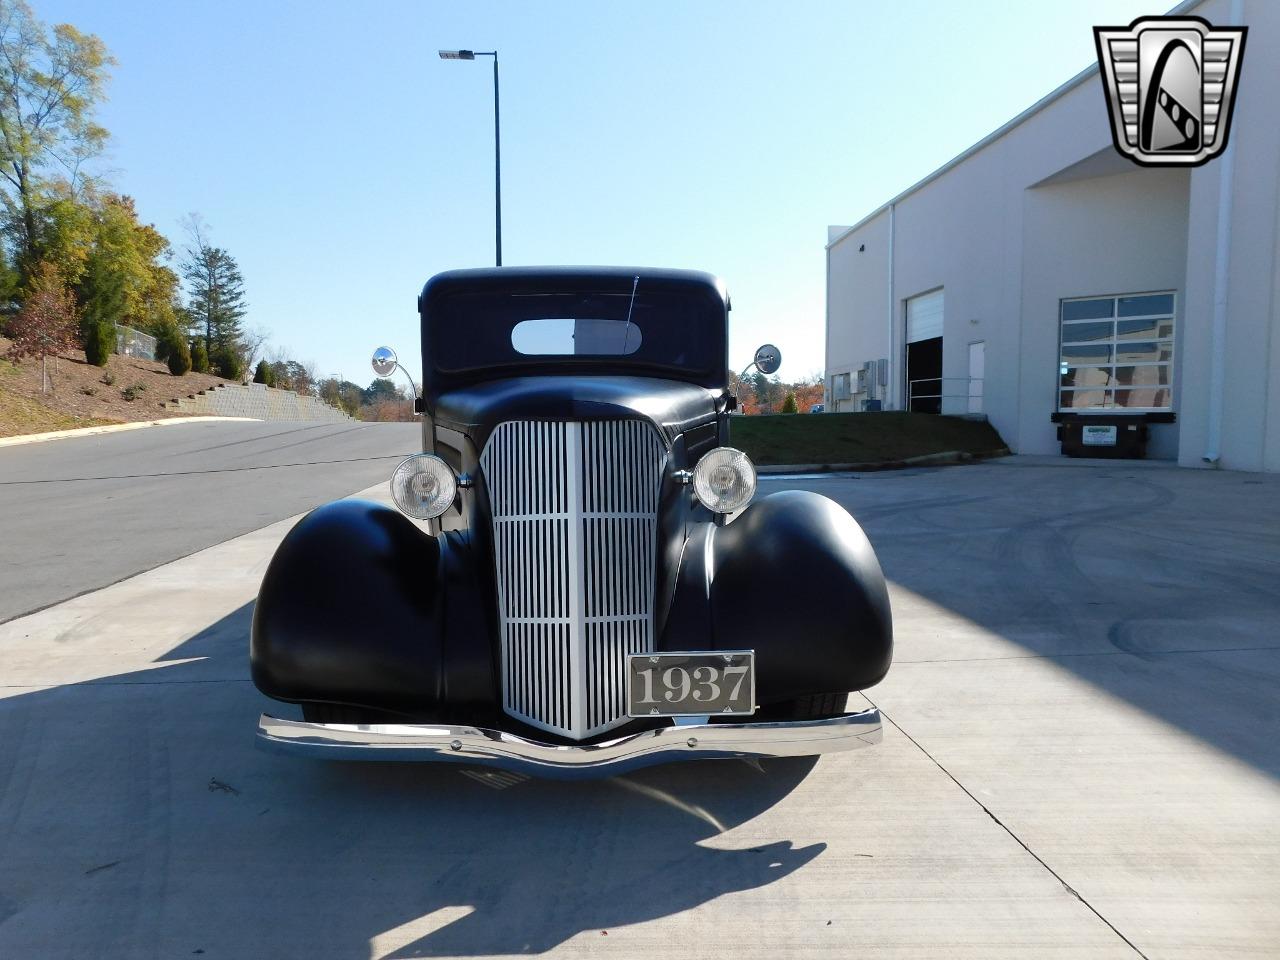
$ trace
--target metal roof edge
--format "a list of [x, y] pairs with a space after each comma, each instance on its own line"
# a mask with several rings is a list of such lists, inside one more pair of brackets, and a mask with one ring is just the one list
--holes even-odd
[[[1096, 62], [1087, 67], [995, 130], [950, 160], [875, 209], [826, 244], [825, 249], [830, 250], [856, 231], [910, 195], [937, 179], [1057, 100], [1086, 81], [1100, 70]], [[1171, 9], [1164, 16], [1176, 16], [1201, 5], [1206, 0], [1184, 0]]]

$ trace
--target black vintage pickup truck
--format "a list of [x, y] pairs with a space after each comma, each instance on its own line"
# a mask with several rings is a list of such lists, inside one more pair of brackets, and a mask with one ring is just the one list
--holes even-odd
[[[445, 272], [431, 279], [420, 294], [423, 451], [397, 465], [390, 484], [396, 508], [354, 499], [329, 504], [310, 513], [285, 537], [264, 578], [253, 621], [251, 655], [253, 680], [268, 697], [301, 706], [302, 720], [262, 716], [259, 745], [314, 757], [455, 761], [562, 777], [603, 776], [654, 763], [685, 759], [811, 755], [878, 742], [882, 725], [876, 709], [846, 712], [848, 694], [879, 682], [892, 662], [891, 616], [884, 578], [872, 548], [857, 522], [835, 502], [810, 492], [788, 491], [756, 498], [756, 474], [748, 457], [728, 445], [734, 397], [728, 388], [728, 295], [716, 277], [691, 271], [609, 268], [504, 268]], [[379, 348], [373, 366], [384, 377], [400, 366], [392, 350]], [[777, 368], [777, 351], [763, 347], [756, 360], [767, 373]]]

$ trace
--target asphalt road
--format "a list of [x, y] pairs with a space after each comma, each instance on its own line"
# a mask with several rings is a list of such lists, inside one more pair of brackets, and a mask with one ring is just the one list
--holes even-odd
[[397, 458], [420, 450], [417, 423], [315, 423], [206, 421], [0, 447], [0, 622], [119, 580], [388, 478]]
[[897, 645], [889, 677], [851, 702], [873, 701], [887, 718], [883, 744], [815, 761], [672, 765], [595, 783], [545, 782], [438, 765], [313, 763], [254, 750], [251, 737], [258, 712], [292, 713], [258, 694], [247, 677], [246, 637], [261, 574], [288, 523], [278, 523], [0, 627], [0, 956], [362, 958], [513, 956], [775, 960], [779, 958], [1138, 958], [1273, 958], [1280, 932], [1280, 478], [1124, 463], [1094, 464], [1018, 458], [962, 467], [814, 479], [762, 478], [761, 493], [799, 485], [844, 502], [863, 522], [889, 576]]

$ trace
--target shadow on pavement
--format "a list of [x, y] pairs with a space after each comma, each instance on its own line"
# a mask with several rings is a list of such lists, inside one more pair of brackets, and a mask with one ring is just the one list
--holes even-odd
[[201, 659], [2, 699], [0, 712], [0, 956], [335, 956], [423, 956], [540, 953], [583, 931], [616, 938], [627, 925], [685, 911], [730, 892], [765, 886], [801, 868], [826, 848], [769, 838], [748, 849], [718, 849], [714, 837], [761, 814], [792, 791], [813, 767], [814, 759], [766, 763], [762, 770], [736, 760], [655, 768], [612, 780], [575, 784], [481, 775], [460, 767], [406, 764], [344, 764], [295, 760], [254, 750], [253, 733], [258, 712], [272, 705], [247, 680], [248, 604], [184, 642], [162, 660]]

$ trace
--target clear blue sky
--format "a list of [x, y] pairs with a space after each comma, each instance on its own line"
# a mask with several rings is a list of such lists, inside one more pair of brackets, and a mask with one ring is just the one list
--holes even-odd
[[428, 3], [34, 0], [37, 16], [99, 34], [119, 61], [99, 120], [114, 134], [107, 165], [117, 188], [135, 197], [141, 214], [178, 243], [182, 215], [197, 210], [242, 265], [250, 307], [249, 321], [299, 358], [363, 384], [372, 378], [366, 358], [385, 342], [418, 368], [415, 295], [427, 277], [443, 269], [493, 263], [491, 62], [440, 62], [437, 48], [499, 49], [502, 73], [504, 260], [510, 264], [595, 263], [703, 268], [725, 277], [733, 297], [731, 362], [745, 366], [758, 343], [771, 339], [784, 351], [784, 378], [822, 370], [826, 225], [852, 223], [985, 135], [1093, 61], [1093, 24], [1126, 24], [1140, 14], [1164, 13], [1169, 2], [860, 2]]

